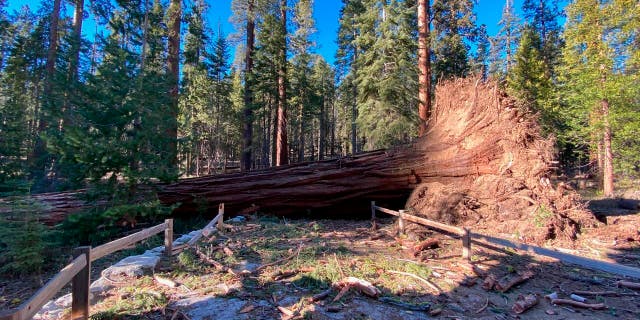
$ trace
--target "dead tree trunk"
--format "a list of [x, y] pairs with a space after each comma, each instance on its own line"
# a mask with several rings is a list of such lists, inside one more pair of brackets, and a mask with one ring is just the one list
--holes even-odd
[[[553, 142], [540, 138], [538, 125], [515, 107], [514, 101], [501, 92], [495, 84], [482, 82], [478, 79], [448, 81], [436, 88], [436, 99], [427, 133], [414, 144], [387, 150], [370, 152], [346, 158], [296, 164], [252, 172], [185, 179], [173, 184], [160, 186], [159, 199], [166, 204], [181, 203], [176, 213], [195, 212], [197, 204], [209, 203], [213, 206], [223, 202], [230, 213], [258, 211], [283, 215], [303, 211], [319, 217], [329, 210], [350, 218], [358, 208], [367, 213], [369, 200], [396, 199], [408, 199], [406, 207], [414, 212], [440, 221], [477, 227], [487, 225], [497, 232], [519, 232], [523, 237], [538, 241], [550, 238], [574, 238], [581, 224], [594, 222], [589, 213], [580, 206], [578, 195], [562, 185], [554, 188], [549, 180], [549, 162], [553, 160]], [[35, 197], [52, 206], [52, 212], [68, 211], [80, 205], [70, 193], [65, 199], [61, 194], [49, 195], [44, 194]]]

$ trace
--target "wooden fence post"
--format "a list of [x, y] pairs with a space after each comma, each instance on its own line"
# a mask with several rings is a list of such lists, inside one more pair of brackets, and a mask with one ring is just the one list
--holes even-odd
[[220, 215], [220, 217], [217, 223], [217, 226], [218, 230], [222, 230], [224, 226], [223, 222], [224, 218], [224, 203], [220, 203], [219, 206], [218, 215]]
[[471, 259], [471, 239], [470, 232], [469, 228], [465, 227], [463, 227], [464, 232], [462, 236], [462, 257], [470, 261]]
[[172, 255], [173, 245], [173, 219], [166, 219], [165, 222], [166, 224], [166, 228], [164, 232], [165, 238], [164, 242], [165, 248], [165, 255], [170, 256]]
[[375, 201], [371, 201], [371, 219], [372, 229], [377, 229], [376, 220], [376, 203]]
[[72, 303], [71, 320], [87, 320], [89, 317], [89, 306], [90, 284], [91, 258], [91, 246], [82, 246], [84, 247], [79, 247], [74, 250], [74, 257], [76, 258], [81, 255], [85, 255], [87, 262], [84, 268], [73, 277], [72, 282]]
[[399, 235], [404, 234], [405, 230], [405, 223], [404, 218], [405, 210], [399, 210], [399, 216], [398, 223]]

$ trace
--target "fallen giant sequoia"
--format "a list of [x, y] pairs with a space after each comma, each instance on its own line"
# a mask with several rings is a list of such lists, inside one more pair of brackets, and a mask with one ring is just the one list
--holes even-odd
[[[351, 157], [310, 163], [303, 163], [240, 174], [232, 174], [185, 179], [160, 188], [159, 199], [166, 204], [181, 203], [180, 211], [191, 211], [204, 202], [214, 206], [223, 201], [230, 212], [258, 210], [280, 214], [305, 211], [315, 214], [328, 209], [345, 217], [351, 216], [353, 207], [366, 208], [370, 200], [409, 198], [406, 206], [430, 218], [450, 223], [473, 224], [480, 222], [501, 222], [505, 229], [513, 233], [513, 226], [519, 226], [521, 234], [532, 240], [574, 237], [581, 223], [593, 223], [591, 215], [580, 206], [576, 193], [561, 185], [555, 189], [547, 178], [553, 158], [553, 141], [539, 137], [539, 128], [533, 119], [516, 108], [515, 103], [492, 83], [486, 83], [476, 79], [459, 79], [439, 85], [436, 89], [436, 99], [427, 133], [413, 144], [383, 151], [375, 151]], [[51, 202], [53, 213], [57, 206], [69, 202]], [[39, 195], [39, 199], [46, 203], [48, 195]], [[55, 194], [55, 199], [63, 198], [62, 194]]]

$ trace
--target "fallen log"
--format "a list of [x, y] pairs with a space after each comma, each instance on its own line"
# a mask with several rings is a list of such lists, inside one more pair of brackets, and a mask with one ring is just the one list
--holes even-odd
[[[484, 221], [501, 222], [491, 225], [496, 232], [518, 232], [534, 242], [552, 238], [574, 239], [581, 224], [592, 225], [598, 223], [579, 203], [579, 196], [565, 186], [554, 188], [549, 180], [553, 160], [553, 140], [541, 138], [540, 129], [533, 117], [518, 108], [514, 100], [510, 98], [493, 82], [484, 82], [478, 79], [459, 79], [440, 83], [436, 89], [436, 98], [426, 134], [409, 145], [336, 159], [294, 164], [249, 172], [184, 179], [172, 184], [157, 186], [159, 200], [166, 205], [180, 203], [174, 214], [194, 213], [206, 203], [212, 208], [224, 202], [230, 215], [248, 210], [281, 215], [304, 213], [325, 217], [331, 212], [336, 217], [353, 217], [354, 213], [368, 214], [370, 200], [395, 201], [430, 219], [452, 224], [463, 224], [477, 221], [481, 216]], [[34, 199], [44, 204], [48, 213], [45, 221], [56, 223], [69, 213], [87, 206], [81, 199], [80, 192], [34, 195]], [[541, 212], [546, 217], [543, 228], [534, 227], [531, 215]], [[6, 201], [0, 199], [0, 212], [11, 212]]]
[[512, 307], [512, 311], [513, 311], [517, 314], [521, 314], [532, 307], [536, 305], [539, 301], [538, 297], [534, 294], [529, 294], [525, 296], [521, 295], [517, 297], [516, 301]]

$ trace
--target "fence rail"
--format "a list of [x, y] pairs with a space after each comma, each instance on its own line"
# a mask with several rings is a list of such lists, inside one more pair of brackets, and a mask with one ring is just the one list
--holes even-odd
[[376, 211], [378, 211], [398, 217], [399, 231], [404, 233], [404, 220], [414, 222], [438, 231], [459, 236], [462, 241], [462, 256], [467, 259], [470, 259], [471, 253], [471, 243], [485, 247], [491, 248], [495, 245], [525, 251], [531, 254], [535, 254], [560, 260], [561, 262], [575, 264], [583, 267], [607, 272], [623, 276], [640, 279], [640, 269], [633, 267], [583, 257], [557, 251], [552, 249], [539, 247], [518, 242], [473, 232], [466, 228], [461, 228], [444, 224], [434, 221], [408, 214], [403, 210], [397, 211], [377, 206], [374, 201], [371, 202], [372, 222], [375, 226], [376, 215]]

